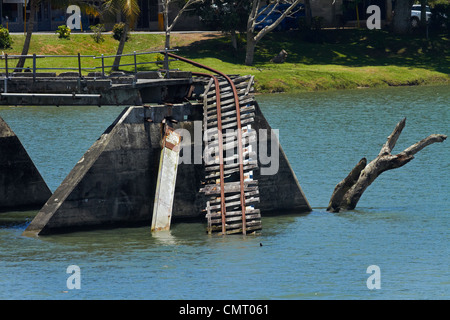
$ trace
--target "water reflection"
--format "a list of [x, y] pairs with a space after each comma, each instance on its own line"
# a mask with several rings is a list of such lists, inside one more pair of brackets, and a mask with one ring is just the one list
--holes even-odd
[[164, 230], [162, 231], [155, 231], [151, 233], [152, 238], [156, 240], [157, 243], [165, 245], [173, 245], [177, 244], [177, 240], [175, 236], [173, 236], [170, 230]]

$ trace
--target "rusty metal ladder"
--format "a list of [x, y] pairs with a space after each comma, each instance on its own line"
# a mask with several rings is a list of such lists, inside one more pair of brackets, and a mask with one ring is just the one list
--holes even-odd
[[[205, 155], [205, 187], [201, 189], [209, 198], [206, 203], [206, 217], [208, 222], [207, 233], [219, 232], [227, 234], [256, 232], [262, 228], [260, 211], [253, 206], [259, 201], [258, 181], [253, 180], [253, 170], [257, 169], [258, 165], [256, 154], [251, 148], [251, 144], [256, 142], [256, 131], [251, 128], [255, 115], [255, 110], [253, 92], [253, 76], [234, 77], [227, 79], [222, 76], [212, 76], [203, 94], [204, 110], [204, 138], [207, 148]], [[210, 156], [209, 152], [215, 156]]]
[[259, 195], [258, 182], [253, 179], [253, 170], [258, 169], [258, 164], [256, 152], [251, 150], [251, 143], [256, 141], [256, 131], [251, 128], [255, 116], [254, 83], [254, 76], [232, 77], [199, 63], [171, 53], [165, 52], [167, 56], [209, 71], [214, 74], [192, 72], [193, 75], [210, 79], [203, 94], [204, 104], [204, 139], [207, 143], [206, 149], [216, 156], [211, 159], [204, 159], [205, 165], [205, 172], [204, 187], [199, 190], [209, 198], [206, 202], [206, 217], [208, 221], [207, 233], [219, 232], [227, 234], [254, 232], [262, 228], [260, 211], [253, 206], [259, 202]]

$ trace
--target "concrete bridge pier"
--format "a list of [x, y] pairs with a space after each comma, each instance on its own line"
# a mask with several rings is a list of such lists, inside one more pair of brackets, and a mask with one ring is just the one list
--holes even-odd
[[[139, 106], [125, 108], [116, 120], [102, 135], [83, 156], [38, 213], [23, 234], [32, 236], [75, 231], [85, 229], [151, 225], [160, 158], [164, 118], [174, 120], [172, 125], [174, 129], [183, 128], [191, 134], [191, 157], [198, 157], [198, 146], [194, 145], [196, 134], [195, 129], [202, 128], [203, 105], [187, 102], [173, 105]], [[260, 195], [260, 206], [262, 214], [273, 213], [278, 214], [310, 212], [311, 209], [289, 164], [280, 146], [276, 145], [280, 152], [279, 170], [275, 174], [262, 177], [258, 175]], [[204, 165], [193, 162], [189, 164], [182, 163], [178, 166], [173, 206], [172, 222], [184, 220], [194, 220], [205, 221], [205, 214], [203, 210], [205, 203], [204, 194], [200, 192], [204, 175]], [[256, 129], [270, 127], [256, 104]], [[278, 143], [268, 135], [269, 144]]]
[[16, 135], [0, 116], [0, 211], [6, 211], [24, 209], [39, 209], [48, 199], [51, 195], [51, 192], [41, 175]]

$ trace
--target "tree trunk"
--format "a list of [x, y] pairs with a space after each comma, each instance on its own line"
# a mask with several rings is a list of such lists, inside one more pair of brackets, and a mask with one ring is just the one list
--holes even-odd
[[[35, 0], [29, 0], [28, 4], [30, 8], [30, 16], [27, 23], [27, 32], [22, 51], [21, 55], [27, 55], [29, 50], [32, 35], [33, 31], [36, 12]], [[24, 69], [20, 69], [24, 67], [26, 59], [24, 56], [23, 58], [19, 58], [19, 60], [14, 71], [15, 72], [22, 72], [23, 70]]]
[[116, 56], [114, 60], [113, 67], [110, 69], [113, 71], [117, 71], [119, 68], [121, 57], [120, 55], [122, 55], [124, 49], [125, 43], [127, 39], [129, 31], [129, 28], [128, 23], [126, 23], [124, 29], [124, 30], [121, 36], [116, 54]]
[[427, 0], [422, 0], [420, 1], [421, 7], [421, 19], [420, 23], [422, 28], [425, 28], [427, 23], [426, 14], [426, 10]]
[[249, 66], [253, 65], [254, 54], [256, 45], [257, 42], [255, 40], [252, 33], [247, 32], [247, 36], [246, 53], [245, 63], [248, 67]]
[[237, 49], [237, 39], [236, 30], [231, 30], [230, 33], [231, 43], [234, 50], [237, 51], [238, 47]]
[[305, 17], [306, 25], [310, 28], [312, 24], [312, 16], [311, 9], [310, 0], [306, 0], [304, 1], [305, 9]]
[[443, 142], [448, 136], [440, 134], [434, 134], [418, 142], [396, 155], [392, 155], [391, 152], [406, 123], [406, 118], [399, 122], [394, 130], [388, 138], [377, 157], [366, 166], [367, 160], [363, 157], [346, 178], [336, 185], [328, 206], [327, 211], [338, 212], [341, 210], [353, 210], [356, 206], [363, 193], [372, 182], [382, 173], [388, 170], [401, 167], [406, 164], [414, 158], [414, 154], [431, 144], [437, 142]]
[[170, 49], [170, 37], [171, 27], [170, 29], [168, 18], [169, 20], [169, 12], [168, 14], [169, 6], [169, 2], [171, 1], [165, 0], [167, 1], [163, 1], [163, 18], [164, 22], [165, 38], [165, 49]]
[[165, 49], [170, 49], [170, 31], [166, 31], [165, 34]]
[[393, 16], [392, 13], [392, 0], [386, 0], [386, 20], [387, 24], [391, 24]]
[[405, 34], [409, 32], [411, 23], [411, 10], [414, 0], [397, 0], [395, 6], [394, 10], [393, 27], [394, 33], [399, 34]]

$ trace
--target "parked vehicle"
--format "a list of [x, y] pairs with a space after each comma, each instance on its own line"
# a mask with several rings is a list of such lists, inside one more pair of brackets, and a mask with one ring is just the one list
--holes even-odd
[[[414, 5], [412, 6], [411, 15], [411, 26], [414, 28], [418, 27], [421, 19], [421, 6], [420, 4], [418, 5]], [[426, 6], [426, 21], [428, 22], [431, 17], [431, 11], [429, 7], [430, 6]]]
[[[280, 4], [274, 9], [274, 5], [265, 6], [261, 8], [259, 12], [262, 13], [257, 17], [256, 22], [258, 23], [255, 28], [257, 30], [263, 29], [265, 27], [270, 25], [278, 19], [290, 6], [290, 4]], [[281, 31], [298, 28], [299, 24], [299, 18], [305, 15], [305, 9], [303, 3], [296, 6], [293, 11], [284, 18], [275, 30], [277, 31]]]

